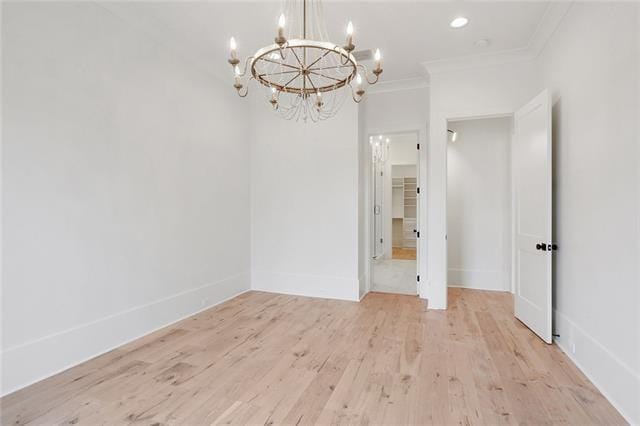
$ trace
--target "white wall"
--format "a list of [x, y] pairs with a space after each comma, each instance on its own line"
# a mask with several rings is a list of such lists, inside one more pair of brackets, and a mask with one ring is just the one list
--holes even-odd
[[640, 320], [639, 316], [640, 200], [639, 108], [638, 65], [640, 33], [637, 3], [574, 3], [538, 57], [529, 61], [431, 75], [431, 142], [429, 148], [429, 223], [430, 307], [445, 307], [446, 215], [436, 207], [445, 205], [446, 147], [446, 119], [452, 118], [511, 113], [545, 88], [549, 88], [553, 96], [554, 180], [554, 218], [555, 238], [559, 246], [554, 263], [554, 332], [561, 335], [556, 341], [606, 396], [631, 423], [640, 424]]
[[637, 124], [640, 120], [638, 81], [640, 77], [638, 42], [638, 4], [604, 3], [575, 3], [536, 62], [539, 89], [549, 88], [553, 96], [554, 192], [554, 229], [559, 248], [555, 255], [554, 272], [555, 332], [561, 335], [557, 342], [630, 421], [640, 425], [640, 326], [639, 223], [639, 137]]
[[358, 106], [347, 100], [338, 115], [324, 122], [314, 123], [287, 121], [275, 115], [258, 91], [251, 102], [251, 224], [252, 242], [251, 249], [252, 289], [310, 296], [358, 300], [360, 291], [358, 254], [362, 243], [359, 239], [359, 163]]
[[213, 77], [197, 71], [182, 58], [94, 3], [2, 3], [3, 212], [2, 393], [7, 393], [232, 296], [249, 288], [249, 210], [248, 147], [241, 105], [228, 85], [218, 84]]
[[494, 118], [452, 122], [447, 126], [458, 133], [457, 142], [449, 142], [447, 150], [447, 185], [448, 285], [469, 288], [510, 291], [511, 251], [511, 191], [510, 162], [511, 118]]
[[[417, 88], [416, 89], [391, 92], [369, 93], [362, 104], [361, 111], [365, 118], [365, 127], [367, 135], [371, 135], [408, 132], [416, 132], [422, 148], [419, 153], [420, 169], [420, 179], [419, 183], [422, 190], [427, 187], [427, 151], [425, 147], [428, 137], [427, 124], [429, 116], [429, 88]], [[422, 238], [419, 242], [419, 251], [418, 272], [423, 279], [427, 270], [426, 238]], [[420, 196], [420, 208], [419, 227], [422, 227], [421, 234], [426, 230], [427, 202], [427, 196]], [[426, 287], [421, 285], [418, 290], [421, 298], [427, 298]], [[387, 241], [391, 242], [392, 229], [386, 229]]]

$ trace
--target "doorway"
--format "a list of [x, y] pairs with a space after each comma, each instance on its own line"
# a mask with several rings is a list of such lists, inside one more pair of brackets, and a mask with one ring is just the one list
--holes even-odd
[[449, 286], [484, 290], [511, 291], [511, 255], [512, 237], [511, 214], [511, 151], [512, 117], [497, 117], [448, 122], [447, 167], [447, 258], [448, 262], [447, 279]]
[[418, 132], [413, 132], [370, 135], [369, 140], [372, 153], [371, 160], [373, 200], [372, 213], [373, 234], [372, 243], [372, 269], [371, 290], [378, 292], [418, 295], [417, 284], [419, 249], [417, 243], [419, 236], [418, 218], [419, 200], [419, 175]]

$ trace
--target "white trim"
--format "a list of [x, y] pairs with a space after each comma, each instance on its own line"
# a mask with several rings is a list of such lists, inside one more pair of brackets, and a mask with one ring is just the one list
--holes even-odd
[[[362, 301], [363, 299], [369, 292], [368, 283], [367, 285], [366, 278], [367, 274], [366, 273], [361, 275], [358, 281], [359, 281], [359, 296], [358, 301]], [[361, 294], [360, 292], [360, 288], [363, 288], [364, 290]], [[364, 287], [363, 285], [364, 282]]]
[[471, 290], [484, 291], [498, 292], [507, 293], [511, 293], [507, 290], [491, 288], [473, 287], [460, 285], [448, 284], [447, 287], [450, 288], [458, 288]]
[[534, 33], [526, 46], [519, 48], [511, 49], [476, 55], [470, 55], [430, 61], [424, 61], [421, 64], [430, 75], [455, 71], [497, 66], [513, 63], [530, 61], [538, 57], [546, 45], [548, 41], [560, 25], [563, 19], [566, 15], [572, 4], [571, 2], [550, 2]]
[[[554, 309], [554, 333], [559, 334], [559, 337], [554, 338], [554, 342], [584, 374], [605, 397], [631, 425], [640, 425], [640, 375], [597, 340], [565, 315]], [[573, 344], [576, 349], [575, 354], [571, 349]]]
[[5, 349], [0, 355], [0, 362], [3, 366], [2, 387], [0, 394], [6, 395], [110, 351], [127, 343], [233, 298], [250, 290], [248, 273], [241, 273], [222, 280], [123, 311], [83, 324]]
[[[416, 221], [416, 228], [423, 236], [422, 223], [420, 217], [422, 210], [422, 200], [425, 196], [422, 188], [427, 186], [422, 184], [420, 168], [422, 163], [421, 150], [416, 148], [416, 171], [417, 187], [420, 188], [420, 192], [417, 196]], [[421, 137], [421, 130], [413, 128], [408, 129], [400, 127], [392, 130], [383, 130], [376, 128], [366, 134], [366, 142], [368, 146], [370, 138], [380, 134], [390, 136], [401, 134], [415, 134], [417, 144], [424, 148], [425, 145]], [[368, 237], [369, 250], [371, 250], [371, 237], [375, 231], [374, 227], [375, 221], [370, 220], [374, 205], [374, 185], [372, 185], [374, 175], [370, 172], [367, 182], [369, 189], [369, 194], [370, 198], [367, 204], [367, 211], [366, 216], [369, 220], [369, 224], [368, 228], [369, 232]], [[420, 246], [422, 237], [416, 240], [416, 295], [422, 298], [426, 298], [426, 294], [423, 296], [420, 291], [420, 284], [417, 280], [417, 276], [421, 275], [421, 261], [424, 251]], [[368, 283], [367, 292], [371, 291], [371, 287], [374, 277], [374, 271], [371, 252], [369, 252], [367, 260], [370, 273]], [[392, 250], [391, 244], [392, 240], [391, 229], [388, 233], [384, 233], [384, 238], [388, 242], [384, 244]], [[367, 162], [371, 172], [373, 168], [371, 158], [371, 154], [369, 151]], [[392, 175], [390, 167], [386, 167], [385, 170], [391, 180]]]
[[558, 28], [571, 7], [573, 3], [570, 1], [566, 1], [562, 2], [550, 2], [544, 15], [534, 33], [528, 43], [527, 48], [534, 59], [538, 57], [545, 47], [547, 43]]
[[[448, 287], [456, 287], [482, 290], [505, 291], [510, 291], [511, 284], [507, 272], [504, 270], [497, 269], [461, 268], [449, 267], [447, 273], [447, 279]], [[451, 284], [451, 282], [466, 283], [464, 284]]]
[[264, 270], [259, 270], [253, 269], [251, 287], [254, 290], [282, 294], [286, 294], [298, 296], [354, 301], [359, 301], [360, 297], [359, 292], [359, 283], [357, 278], [350, 279], [350, 278], [326, 275], [291, 273], [286, 273]]
[[381, 80], [375, 85], [369, 86], [367, 90], [367, 95], [372, 95], [380, 93], [384, 93], [408, 90], [415, 90], [429, 87], [429, 81], [427, 76], [423, 77], [419, 77], [395, 80]]
[[526, 48], [520, 48], [516, 49], [475, 55], [471, 55], [452, 58], [421, 62], [421, 64], [430, 75], [439, 74], [454, 71], [473, 69], [486, 67], [499, 66], [506, 64], [528, 61], [532, 60], [531, 52]]

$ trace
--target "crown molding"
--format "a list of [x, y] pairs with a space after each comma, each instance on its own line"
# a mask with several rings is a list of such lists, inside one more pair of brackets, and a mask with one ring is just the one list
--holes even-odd
[[520, 49], [507, 50], [483, 54], [465, 56], [454, 58], [422, 62], [422, 65], [430, 75], [462, 70], [504, 65], [505, 64], [529, 61], [533, 59], [530, 51], [526, 48], [518, 48]]
[[412, 90], [424, 88], [429, 88], [429, 80], [427, 75], [423, 77], [417, 77], [413, 78], [378, 82], [377, 85], [369, 86], [368, 90], [368, 94], [374, 94], [407, 90]]
[[566, 15], [572, 4], [571, 0], [564, 2], [553, 2], [549, 3], [535, 31], [525, 47], [483, 54], [465, 56], [453, 58], [422, 62], [421, 64], [430, 75], [439, 74], [454, 71], [488, 67], [520, 62], [531, 61], [540, 55], [549, 40], [559, 26]]

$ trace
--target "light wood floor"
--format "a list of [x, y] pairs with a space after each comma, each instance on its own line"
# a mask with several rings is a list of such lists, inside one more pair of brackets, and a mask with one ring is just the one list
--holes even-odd
[[407, 248], [393, 247], [392, 250], [392, 259], [409, 260], [416, 260], [416, 249], [414, 248]]
[[557, 347], [544, 344], [512, 316], [512, 300], [509, 294], [457, 289], [451, 289], [449, 311], [426, 311], [424, 302], [416, 297], [371, 293], [360, 303], [345, 302], [251, 292], [1, 399], [3, 424], [185, 424], [194, 425], [220, 423], [251, 424], [371, 423], [380, 424], [576, 424], [624, 424], [623, 419]]

